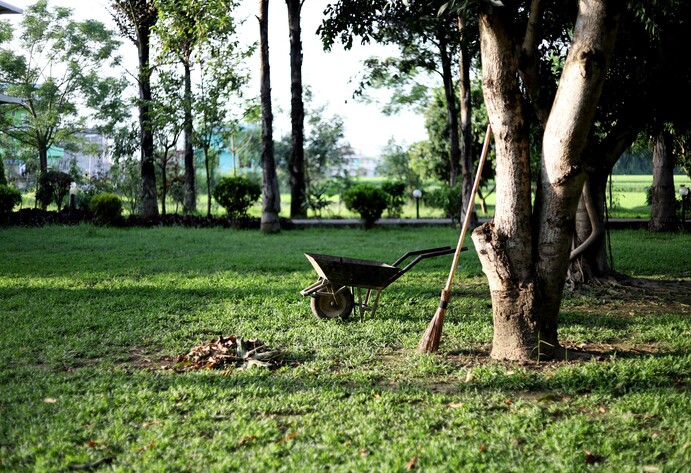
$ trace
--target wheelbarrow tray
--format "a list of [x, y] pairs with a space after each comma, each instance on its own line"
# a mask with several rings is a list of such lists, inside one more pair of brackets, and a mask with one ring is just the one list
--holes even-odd
[[402, 271], [401, 268], [381, 262], [311, 253], [306, 253], [305, 255], [314, 268], [320, 278], [327, 280], [336, 285], [343, 286], [349, 286], [380, 290], [386, 287], [397, 278]]

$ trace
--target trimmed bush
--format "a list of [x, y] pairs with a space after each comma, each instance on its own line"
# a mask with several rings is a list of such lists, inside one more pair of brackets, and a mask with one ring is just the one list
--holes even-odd
[[62, 208], [63, 202], [65, 198], [69, 193], [70, 185], [73, 179], [69, 174], [58, 171], [50, 170], [45, 172], [40, 176], [38, 190], [36, 194], [36, 199], [44, 210], [52, 203], [56, 204], [59, 212]]
[[406, 198], [405, 194], [406, 190], [406, 184], [399, 181], [386, 181], [382, 183], [382, 189], [388, 196], [387, 213], [390, 218], [400, 218], [402, 213], [402, 209], [406, 202]]
[[224, 177], [217, 183], [212, 192], [213, 197], [219, 205], [226, 209], [229, 217], [234, 218], [246, 217], [248, 209], [259, 200], [261, 193], [261, 186], [258, 184], [243, 177]]
[[455, 221], [460, 221], [462, 210], [461, 206], [462, 200], [462, 188], [460, 184], [458, 184], [452, 187], [447, 184], [444, 184], [440, 187], [426, 192], [425, 197], [426, 204], [430, 207], [443, 210], [445, 216]]
[[89, 209], [92, 213], [95, 222], [103, 224], [111, 224], [121, 217], [122, 209], [122, 201], [119, 196], [111, 193], [105, 193], [94, 196], [89, 203]]
[[371, 228], [374, 224], [381, 216], [388, 204], [388, 194], [381, 189], [371, 184], [359, 184], [347, 189], [345, 196], [345, 204], [348, 209], [359, 213], [363, 222], [365, 228]]
[[21, 204], [22, 199], [20, 191], [11, 186], [5, 185], [0, 185], [0, 214], [11, 213], [15, 206]]

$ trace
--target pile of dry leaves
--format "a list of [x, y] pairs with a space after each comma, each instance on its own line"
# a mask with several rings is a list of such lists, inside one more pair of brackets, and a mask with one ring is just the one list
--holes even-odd
[[220, 336], [218, 339], [195, 347], [186, 354], [178, 356], [176, 369], [185, 370], [194, 370], [216, 368], [231, 368], [246, 369], [253, 366], [268, 367], [275, 367], [282, 352], [276, 350], [272, 350], [259, 340], [253, 339], [246, 340], [239, 337], [231, 336], [226, 337]]

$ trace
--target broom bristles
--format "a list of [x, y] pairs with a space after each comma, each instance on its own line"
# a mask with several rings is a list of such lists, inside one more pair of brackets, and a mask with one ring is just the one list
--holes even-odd
[[438, 349], [443, 327], [447, 303], [451, 294], [443, 289], [439, 306], [435, 314], [423, 336], [418, 344], [417, 351], [421, 353], [429, 353], [436, 352]]

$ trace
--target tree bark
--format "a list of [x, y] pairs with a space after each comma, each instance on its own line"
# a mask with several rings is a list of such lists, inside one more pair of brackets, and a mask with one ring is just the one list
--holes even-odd
[[449, 129], [449, 142], [450, 146], [449, 157], [450, 168], [449, 183], [451, 186], [455, 186], [459, 174], [460, 156], [458, 112], [456, 108], [456, 99], [453, 75], [451, 65], [451, 59], [442, 22], [438, 21], [438, 29], [439, 49], [442, 66], [442, 74], [447, 112], [447, 121]]
[[39, 157], [39, 176], [43, 173], [47, 172], [48, 168], [47, 153], [47, 147], [39, 141], [38, 151]]
[[652, 209], [649, 224], [649, 231], [673, 231], [678, 229], [678, 225], [675, 206], [675, 193], [673, 172], [675, 163], [675, 159], [672, 150], [671, 137], [666, 131], [660, 131], [655, 137], [653, 157]]
[[259, 0], [260, 52], [260, 66], [261, 85], [260, 89], [261, 101], [262, 129], [262, 166], [263, 174], [262, 197], [262, 213], [260, 227], [263, 233], [275, 233], [280, 231], [280, 222], [278, 216], [280, 209], [280, 196], [275, 161], [273, 139], [273, 120], [271, 98], [268, 34], [268, 0]]
[[[632, 120], [627, 118], [625, 113], [617, 124], [599, 144], [591, 148], [586, 158], [589, 162], [588, 185], [596, 215], [590, 215], [585, 205], [585, 185], [583, 195], [579, 203], [576, 218], [576, 226], [574, 238], [574, 249], [589, 240], [596, 229], [592, 225], [592, 218], [604, 228], [605, 222], [605, 213], [607, 202], [607, 183], [613, 167], [625, 150], [629, 148], [638, 135], [643, 123], [636, 117]], [[590, 241], [589, 246], [583, 249], [581, 253], [572, 259], [568, 277], [571, 285], [586, 284], [616, 275], [607, 257], [606, 240], [606, 233]]]
[[139, 119], [141, 147], [140, 151], [141, 179], [141, 215], [145, 217], [154, 217], [159, 215], [158, 206], [154, 156], [154, 141], [152, 127], [151, 105], [152, 99], [150, 57], [150, 42], [151, 28], [155, 23], [155, 19], [146, 21], [139, 25], [137, 37], [138, 41], [139, 71]]
[[460, 58], [459, 94], [460, 100], [460, 138], [462, 145], [460, 149], [461, 176], [462, 194], [462, 215], [464, 218], [470, 207], [471, 211], [469, 225], [471, 229], [478, 225], [478, 220], [477, 215], [474, 209], [474, 202], [472, 202], [473, 174], [472, 129], [471, 125], [472, 121], [471, 87], [470, 76], [470, 54], [468, 54], [463, 43], [463, 36], [465, 33], [465, 24], [462, 16], [458, 16], [458, 21], [459, 33], [461, 37]]
[[183, 204], [183, 211], [187, 214], [191, 214], [196, 212], [196, 181], [193, 142], [192, 92], [191, 87], [192, 80], [191, 77], [191, 68], [189, 60], [183, 61], [184, 73], [184, 126], [183, 130], [184, 138], [184, 155], [185, 177], [185, 190]]
[[551, 358], [558, 354], [557, 321], [569, 260], [576, 211], [585, 178], [583, 152], [588, 139], [615, 39], [618, 16], [605, 0], [581, 0], [573, 36], [554, 102], [545, 127], [542, 148], [541, 170], [533, 213], [531, 206], [528, 127], [518, 78], [517, 42], [511, 37], [510, 12], [498, 7], [480, 16], [480, 31], [483, 72], [483, 89], [496, 144], [497, 203], [494, 221], [477, 228], [473, 234], [473, 239], [490, 286], [493, 306], [494, 334], [491, 356], [496, 359], [524, 360], [543, 357]]
[[301, 12], [303, 0], [286, 0], [288, 15], [290, 38], [291, 91], [291, 148], [288, 166], [291, 190], [291, 201], [290, 214], [291, 218], [306, 218], [305, 197], [306, 186], [305, 181], [304, 142], [304, 109], [303, 96], [302, 71]]

